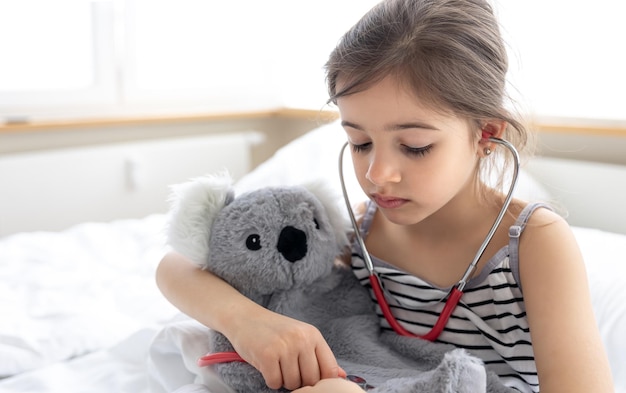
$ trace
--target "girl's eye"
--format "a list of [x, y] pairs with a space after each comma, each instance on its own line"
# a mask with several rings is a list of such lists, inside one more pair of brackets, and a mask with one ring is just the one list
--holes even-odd
[[426, 146], [420, 147], [415, 147], [403, 146], [403, 148], [407, 154], [411, 155], [420, 156], [424, 156], [429, 152], [430, 152], [433, 146], [433, 144], [431, 144]]
[[371, 144], [372, 143], [356, 144], [350, 143], [353, 152], [356, 153], [364, 152], [368, 150], [370, 148]]
[[[433, 144], [431, 144], [421, 147], [411, 147], [406, 145], [402, 145], [402, 149], [406, 154], [414, 156], [424, 156], [432, 150]], [[371, 149], [371, 142], [361, 144], [351, 144], [352, 151], [356, 153], [366, 152]]]

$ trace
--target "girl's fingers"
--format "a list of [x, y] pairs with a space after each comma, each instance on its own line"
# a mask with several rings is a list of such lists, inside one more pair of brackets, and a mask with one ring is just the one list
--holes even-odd
[[311, 386], [317, 383], [321, 378], [321, 369], [318, 358], [317, 360], [315, 351], [311, 351], [306, 353], [301, 354], [298, 360], [302, 382], [302, 386]]
[[265, 324], [256, 324], [254, 333], [250, 335], [250, 329], [246, 328], [233, 335], [239, 339], [233, 344], [242, 357], [261, 372], [268, 387], [275, 389], [285, 388], [291, 390], [306, 386], [314, 385], [324, 378], [334, 378], [345, 375], [339, 367], [331, 350], [318, 329], [311, 325], [282, 316], [272, 315], [272, 322]]
[[311, 386], [317, 384], [321, 379], [345, 377], [345, 373], [338, 365], [332, 352], [324, 341], [318, 350], [308, 346], [299, 347], [299, 351], [283, 354], [278, 362], [263, 362], [263, 366], [260, 370], [262, 373], [268, 386], [273, 389], [278, 389], [283, 387], [289, 390], [293, 390], [305, 386]]
[[272, 389], [278, 390], [284, 385], [282, 372], [281, 371], [280, 363], [275, 364], [271, 364], [268, 362], [262, 362], [258, 369], [263, 376], [268, 387]]
[[302, 381], [299, 364], [298, 360], [288, 359], [290, 360], [281, 361], [280, 365], [280, 369], [282, 373], [283, 387], [289, 390], [294, 390], [302, 386]]
[[320, 375], [319, 379], [335, 378], [340, 377], [342, 378], [346, 376], [345, 371], [339, 367], [334, 355], [328, 345], [324, 342], [324, 346], [318, 346], [316, 349], [315, 356], [317, 361], [319, 365]]

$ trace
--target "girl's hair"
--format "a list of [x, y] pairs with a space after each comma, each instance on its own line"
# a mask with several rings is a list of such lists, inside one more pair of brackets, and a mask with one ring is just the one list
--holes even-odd
[[[499, 30], [499, 26], [489, 2], [481, 0], [385, 0], [378, 4], [362, 17], [341, 39], [325, 65], [330, 102], [336, 103], [337, 98], [364, 90], [389, 75], [395, 75], [414, 94], [432, 107], [469, 119], [475, 126], [475, 139], [480, 137], [480, 121], [487, 119], [505, 120], [509, 124], [503, 136], [522, 152], [529, 144], [529, 134], [524, 125], [507, 110], [505, 105], [508, 62], [505, 46]], [[341, 78], [342, 90], [337, 90], [337, 82]], [[504, 160], [510, 159], [510, 154], [501, 154]], [[480, 160], [483, 166], [488, 161], [494, 160]]]

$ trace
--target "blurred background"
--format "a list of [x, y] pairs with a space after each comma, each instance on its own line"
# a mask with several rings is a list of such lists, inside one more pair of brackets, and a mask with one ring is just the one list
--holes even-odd
[[[0, 122], [22, 121], [40, 118], [215, 111], [272, 108], [279, 106], [319, 109], [325, 105], [326, 93], [322, 68], [327, 56], [342, 33], [376, 2], [372, 0], [242, 0], [238, 1], [184, 0], [0, 0]], [[511, 61], [511, 92], [525, 111], [540, 117], [626, 120], [626, 3], [614, 0], [599, 0], [592, 3], [564, 0], [499, 0], [494, 2], [508, 44]]]
[[[230, 170], [236, 179], [259, 165], [283, 145], [334, 118], [334, 107], [326, 105], [327, 94], [322, 66], [341, 35], [377, 1], [369, 0], [0, 0], [0, 185], [0, 235], [24, 230], [57, 229], [82, 221], [141, 216], [166, 210], [167, 185], [222, 168]], [[551, 175], [543, 181], [561, 194], [576, 196], [571, 210], [585, 213], [584, 222], [597, 215], [602, 206], [613, 206], [625, 191], [626, 139], [626, 2], [613, 0], [589, 2], [565, 0], [493, 0], [510, 56], [509, 92], [516, 108], [527, 116], [539, 134], [539, 157], [562, 159], [556, 166], [534, 168], [535, 176]], [[585, 206], [587, 193], [597, 195], [604, 186], [611, 199], [596, 202], [593, 212]], [[605, 176], [587, 163], [614, 165]], [[554, 183], [554, 179], [576, 179], [567, 184]]]

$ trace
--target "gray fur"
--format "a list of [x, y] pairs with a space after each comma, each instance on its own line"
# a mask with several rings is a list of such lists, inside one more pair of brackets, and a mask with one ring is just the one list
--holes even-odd
[[[223, 198], [231, 191], [219, 189], [215, 184], [228, 184], [219, 177], [207, 177], [195, 180], [185, 186], [186, 192], [174, 197], [170, 220], [170, 234], [190, 234], [190, 237], [170, 236], [169, 240], [174, 249], [190, 253], [199, 265], [221, 277], [254, 301], [272, 310], [312, 324], [318, 328], [332, 349], [340, 365], [347, 373], [364, 377], [377, 393], [410, 392], [510, 392], [493, 373], [488, 373], [480, 360], [461, 349], [381, 331], [369, 294], [347, 267], [337, 265], [334, 261], [346, 246], [345, 227], [337, 208], [328, 197], [318, 197], [308, 190], [300, 187], [264, 188], [233, 198]], [[241, 393], [275, 392], [266, 386], [261, 374], [249, 364], [235, 362], [216, 365], [216, 370], [226, 383]], [[233, 351], [231, 343], [218, 332], [210, 331], [211, 348], [213, 352]], [[204, 205], [202, 201], [212, 201], [198, 210], [204, 217], [188, 217], [194, 213], [180, 204]], [[194, 233], [208, 234], [208, 241], [198, 241]], [[215, 192], [219, 197], [201, 195]], [[325, 192], [317, 186], [316, 192]], [[215, 200], [223, 201], [219, 207]]]

